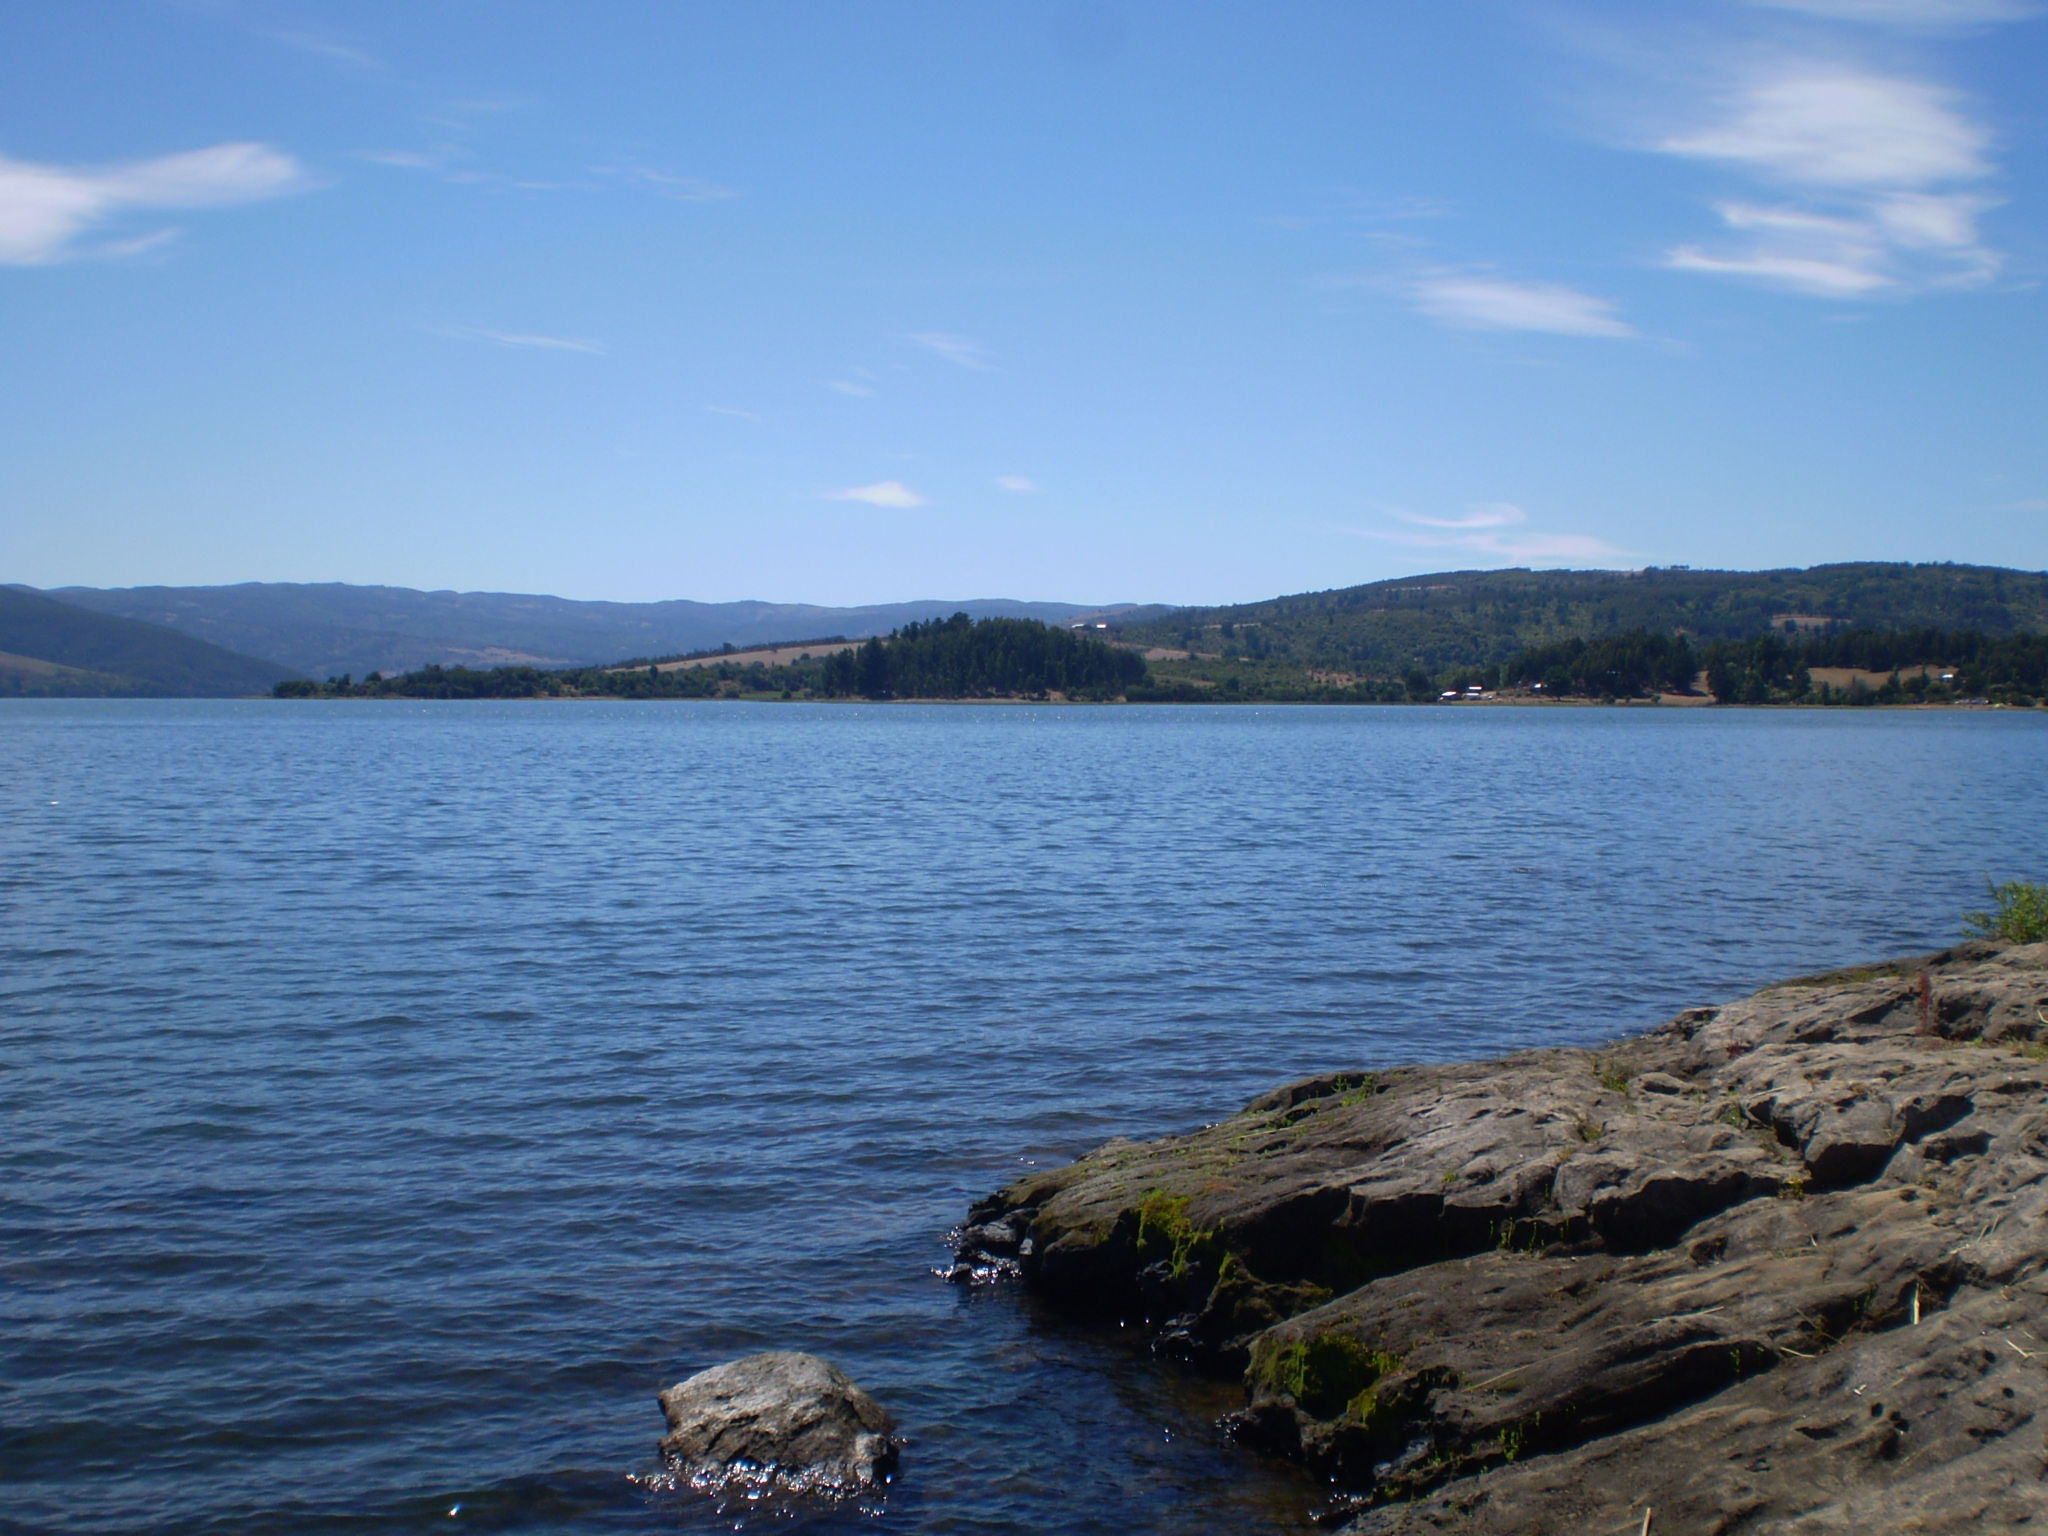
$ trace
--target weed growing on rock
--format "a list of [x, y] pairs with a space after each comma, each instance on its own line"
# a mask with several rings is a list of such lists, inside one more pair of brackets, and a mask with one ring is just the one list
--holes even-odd
[[1183, 1279], [1192, 1263], [1213, 1261], [1220, 1264], [1227, 1255], [1218, 1232], [1195, 1228], [1186, 1215], [1190, 1197], [1169, 1195], [1162, 1189], [1152, 1189], [1139, 1199], [1136, 1206], [1138, 1221], [1136, 1244], [1140, 1261], [1147, 1264], [1166, 1260], [1173, 1280]]
[[1967, 912], [1962, 915], [1966, 931], [1972, 937], [2003, 940], [2014, 943], [2033, 943], [2048, 940], [2048, 885], [2015, 880], [1994, 884], [1987, 879], [1986, 884], [1994, 907], [1988, 911]]
[[1342, 1107], [1353, 1107], [1373, 1097], [1379, 1090], [1379, 1073], [1369, 1072], [1356, 1077], [1340, 1076], [1335, 1080], [1333, 1087], [1340, 1097], [1339, 1102]]
[[1549, 1239], [1549, 1232], [1544, 1223], [1534, 1218], [1510, 1217], [1490, 1226], [1494, 1239], [1494, 1247], [1499, 1252], [1509, 1254], [1531, 1254], [1537, 1252]]
[[1499, 1435], [1500, 1450], [1504, 1461], [1511, 1464], [1518, 1460], [1525, 1449], [1529, 1433], [1540, 1425], [1542, 1415], [1536, 1414], [1527, 1419], [1505, 1427]]
[[1617, 1063], [1599, 1058], [1593, 1058], [1592, 1067], [1594, 1075], [1604, 1090], [1616, 1093], [1626, 1093], [1630, 1079], [1629, 1073]]

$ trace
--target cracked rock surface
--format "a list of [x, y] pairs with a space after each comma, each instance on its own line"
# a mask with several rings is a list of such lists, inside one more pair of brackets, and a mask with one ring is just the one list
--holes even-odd
[[1538, 1050], [1483, 1063], [1320, 1076], [1276, 1090], [1216, 1126], [1144, 1143], [1115, 1141], [1067, 1167], [1033, 1174], [976, 1207], [959, 1239], [956, 1279], [1014, 1276], [1065, 1309], [1144, 1323], [1156, 1345], [1208, 1370], [1244, 1373], [1247, 1403], [1227, 1423], [1240, 1438], [1322, 1470], [1343, 1492], [1348, 1531], [1634, 1533], [1648, 1509], [1659, 1532], [1967, 1532], [2048, 1529], [2048, 948], [1970, 944], [1940, 954], [1789, 982], [1599, 1050]]

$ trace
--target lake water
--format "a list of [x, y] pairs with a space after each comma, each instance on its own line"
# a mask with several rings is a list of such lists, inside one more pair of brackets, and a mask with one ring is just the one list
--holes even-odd
[[1207, 1421], [1224, 1404], [1108, 1336], [1063, 1326], [1008, 1292], [961, 1292], [932, 1278], [948, 1224], [1027, 1163], [1066, 1159], [1111, 1136], [1189, 1127], [1297, 1074], [1606, 1038], [1786, 975], [1949, 943], [1989, 876], [2048, 877], [2048, 713], [8, 701], [0, 720], [0, 1532], [704, 1531], [720, 1524], [696, 1497], [652, 1487], [660, 1386], [759, 1347], [811, 1347], [839, 1361], [899, 1414], [911, 1444], [881, 1518], [848, 1512], [813, 1528], [962, 1533], [1300, 1531], [1316, 1490], [1221, 1443]]

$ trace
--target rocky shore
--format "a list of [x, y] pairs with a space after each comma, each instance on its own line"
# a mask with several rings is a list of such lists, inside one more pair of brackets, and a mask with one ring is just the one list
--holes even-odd
[[1987, 1532], [2048, 1527], [2048, 947], [1969, 943], [1937, 955], [1799, 979], [1597, 1050], [1533, 1050], [1490, 1062], [1325, 1075], [1276, 1089], [1231, 1118], [1187, 1135], [1108, 1144], [1067, 1167], [1032, 1174], [976, 1207], [958, 1239], [955, 1279], [1020, 1281], [1062, 1310], [1142, 1324], [1154, 1345], [1206, 1371], [1243, 1374], [1246, 1404], [1225, 1422], [1238, 1438], [1326, 1473], [1339, 1493], [1334, 1522], [1355, 1533]]

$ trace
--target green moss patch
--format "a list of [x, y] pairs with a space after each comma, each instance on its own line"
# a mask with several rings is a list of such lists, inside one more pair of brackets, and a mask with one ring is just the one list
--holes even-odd
[[1255, 1395], [1290, 1395], [1303, 1410], [1319, 1418], [1347, 1417], [1369, 1428], [1381, 1412], [1375, 1388], [1384, 1377], [1400, 1368], [1400, 1360], [1387, 1352], [1373, 1349], [1347, 1334], [1330, 1332], [1279, 1343], [1264, 1339], [1254, 1351], [1251, 1372]]

